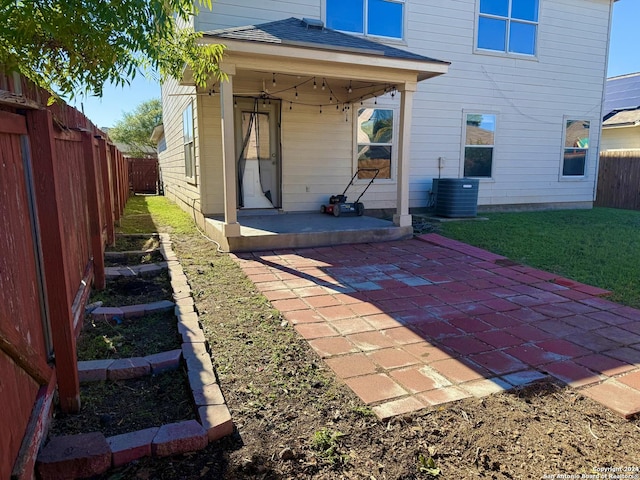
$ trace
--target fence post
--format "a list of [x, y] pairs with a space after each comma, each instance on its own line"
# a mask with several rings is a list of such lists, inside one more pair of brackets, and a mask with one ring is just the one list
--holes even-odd
[[94, 145], [95, 139], [91, 133], [84, 131], [82, 134], [83, 150], [85, 161], [86, 180], [87, 190], [87, 205], [89, 216], [89, 226], [94, 267], [94, 287], [98, 290], [104, 289], [106, 284], [104, 260], [104, 244], [102, 236], [102, 228], [100, 220], [100, 207], [98, 191], [98, 178], [96, 168], [97, 159], [95, 153]]
[[114, 144], [108, 145], [110, 152], [110, 167], [112, 174], [113, 202], [114, 222], [119, 225], [120, 215], [120, 180], [118, 164], [118, 152]]
[[105, 217], [107, 232], [107, 242], [109, 245], [113, 245], [115, 241], [114, 223], [113, 202], [112, 194], [113, 184], [111, 180], [107, 151], [108, 147], [104, 138], [98, 138], [99, 156], [100, 167], [102, 174]]
[[61, 205], [58, 193], [60, 181], [58, 177], [54, 132], [51, 113], [47, 110], [27, 111], [27, 123], [30, 137], [39, 228], [43, 239], [42, 246], [47, 298], [51, 323], [52, 337], [56, 366], [60, 407], [63, 412], [78, 412], [80, 408], [80, 396], [77, 364], [76, 339], [74, 329], [72, 308], [68, 300], [67, 260], [65, 256], [65, 235], [62, 223]]

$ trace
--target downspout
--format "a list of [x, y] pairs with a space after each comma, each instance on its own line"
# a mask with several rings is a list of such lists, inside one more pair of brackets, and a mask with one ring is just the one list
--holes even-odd
[[601, 102], [599, 120], [599, 132], [598, 149], [596, 157], [596, 163], [594, 184], [593, 191], [593, 202], [595, 203], [597, 195], [597, 190], [599, 173], [600, 155], [602, 136], [602, 125], [604, 113], [604, 108], [606, 85], [608, 74], [608, 69], [610, 45], [611, 38], [612, 22], [614, 3], [618, 0], [610, 0], [610, 6], [608, 26], [607, 37], [607, 43], [603, 79]]

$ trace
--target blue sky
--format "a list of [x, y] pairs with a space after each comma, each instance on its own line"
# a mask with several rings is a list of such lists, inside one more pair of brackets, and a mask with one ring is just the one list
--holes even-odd
[[[104, 95], [101, 99], [93, 97], [87, 98], [78, 98], [73, 104], [79, 109], [82, 101], [85, 114], [99, 127], [110, 127], [122, 117], [123, 113], [132, 111], [138, 104], [153, 98], [160, 98], [160, 88], [158, 83], [139, 76], [127, 87], [114, 87], [108, 84], [104, 89]], [[640, 72], [640, 54], [634, 41], [638, 28], [638, 20], [640, 16], [640, 0], [620, 0], [615, 3], [613, 21], [608, 72], [608, 76], [614, 76], [636, 72]]]
[[640, 2], [637, 0], [620, 0], [614, 4], [614, 10], [611, 39], [608, 72], [608, 76], [616, 76], [628, 73], [640, 72], [640, 57], [635, 40], [638, 28], [638, 19], [640, 19]]

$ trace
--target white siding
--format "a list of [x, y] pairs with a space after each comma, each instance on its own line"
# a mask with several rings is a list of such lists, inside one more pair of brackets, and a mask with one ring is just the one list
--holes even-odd
[[195, 183], [185, 177], [185, 168], [182, 115], [184, 110], [190, 101], [193, 101], [194, 119], [198, 119], [198, 107], [194, 88], [179, 86], [175, 80], [169, 79], [162, 86], [163, 117], [166, 145], [166, 150], [159, 154], [159, 162], [165, 193], [177, 201], [196, 208], [200, 209], [200, 192], [199, 185], [201, 176], [199, 156], [200, 150], [198, 143], [198, 121], [194, 121], [195, 154], [196, 158], [196, 172]]
[[601, 151], [619, 149], [640, 149], [640, 127], [630, 127], [628, 128], [617, 128], [603, 129], [602, 134], [601, 147]]
[[[474, 53], [476, 0], [406, 0], [407, 25], [406, 44], [400, 47], [428, 56], [453, 62], [448, 74], [420, 83], [415, 99], [411, 142], [410, 207], [425, 207], [433, 177], [460, 177], [462, 169], [463, 110], [496, 113], [498, 122], [495, 140], [493, 179], [481, 181], [479, 203], [485, 205], [592, 202], [600, 132], [600, 106], [605, 74], [610, 0], [541, 0], [537, 57], [529, 59]], [[327, 110], [321, 116], [314, 107], [295, 106], [291, 112], [284, 103], [282, 111], [283, 210], [316, 210], [328, 195], [341, 192], [353, 171], [353, 118], [346, 122], [343, 114]], [[201, 12], [195, 21], [195, 28], [205, 30], [253, 24], [292, 17], [321, 17], [324, 0], [218, 0], [213, 3], [213, 12]], [[219, 98], [200, 97], [197, 108], [202, 139], [196, 133], [196, 157], [198, 161], [198, 183], [203, 186], [203, 213], [220, 213], [222, 209]], [[170, 81], [163, 90], [168, 151], [161, 157], [165, 182], [187, 199], [198, 197], [198, 188], [184, 182], [181, 137], [182, 97], [166, 98], [165, 92], [177, 90]], [[591, 142], [585, 178], [568, 181], [560, 179], [564, 116], [591, 121]], [[395, 206], [395, 183], [379, 183], [363, 198], [368, 208], [386, 208]], [[242, 91], [242, 80], [239, 75], [234, 82], [237, 91]], [[442, 170], [438, 168], [438, 157], [445, 159]]]
[[209, 31], [221, 28], [250, 25], [285, 19], [290, 17], [305, 18], [320, 18], [320, 0], [215, 0], [212, 4], [212, 10], [202, 10], [195, 20], [195, 29], [201, 31]]
[[[600, 121], [600, 109], [607, 49], [609, 2], [605, 0], [541, 0], [537, 58], [528, 60], [473, 52], [476, 0], [456, 0], [447, 2], [407, 2], [410, 22], [407, 41], [409, 50], [453, 62], [448, 74], [421, 83], [416, 98], [412, 142], [411, 207], [423, 206], [433, 177], [438, 175], [438, 157], [444, 157], [443, 177], [459, 177], [462, 171], [463, 111], [496, 112], [498, 122], [492, 180], [480, 180], [479, 201], [481, 205], [542, 203], [588, 202], [593, 199]], [[560, 177], [562, 150], [563, 119], [564, 115], [591, 121], [591, 142], [586, 177], [580, 180], [562, 181]]]

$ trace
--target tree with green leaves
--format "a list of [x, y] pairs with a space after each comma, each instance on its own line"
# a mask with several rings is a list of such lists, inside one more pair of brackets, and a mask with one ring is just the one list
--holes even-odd
[[186, 63], [193, 71], [196, 84], [203, 86], [210, 76], [225, 79], [218, 66], [225, 48], [220, 45], [198, 45], [199, 34], [186, 26], [199, 7], [211, 8], [211, 0], [198, 0], [196, 5], [190, 0], [0, 0], [0, 70], [17, 71], [40, 87], [70, 98], [85, 93], [101, 96], [103, 87], [107, 82], [124, 86], [139, 73], [158, 72], [162, 80], [168, 77], [179, 78]]
[[131, 112], [124, 113], [123, 118], [117, 122], [115, 126], [109, 129], [108, 134], [111, 139], [115, 142], [125, 144], [129, 147], [127, 153], [133, 157], [144, 157], [148, 155], [150, 150], [155, 151], [156, 145], [150, 139], [154, 127], [162, 123], [162, 105], [160, 99], [153, 99], [140, 104]]

